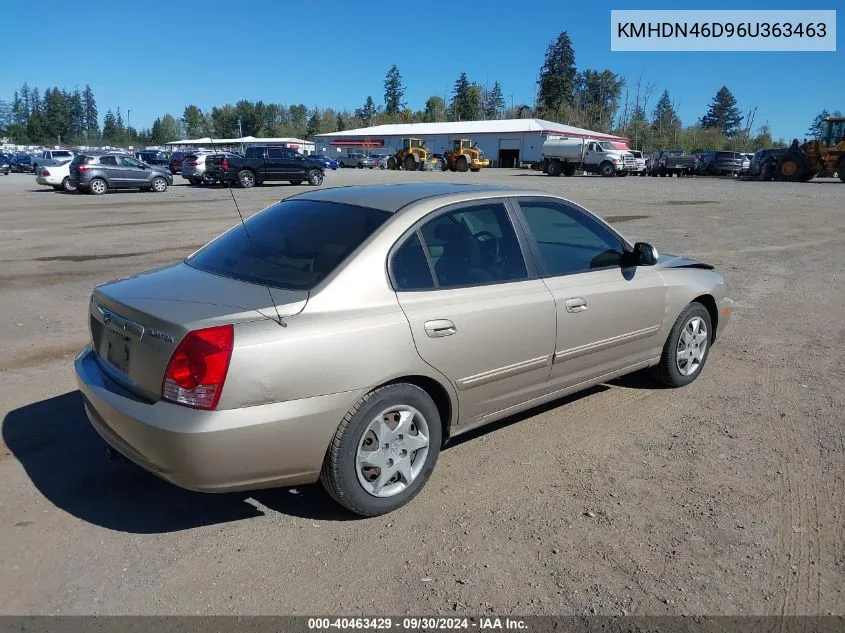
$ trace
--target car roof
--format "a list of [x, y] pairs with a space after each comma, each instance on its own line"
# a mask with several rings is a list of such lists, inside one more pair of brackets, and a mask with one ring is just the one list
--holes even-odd
[[410, 204], [425, 199], [449, 196], [457, 194], [465, 194], [467, 200], [483, 198], [485, 193], [493, 193], [513, 190], [504, 186], [446, 183], [415, 183], [411, 184], [363, 185], [319, 189], [294, 196], [288, 199], [308, 200], [341, 203], [378, 209], [393, 213]]

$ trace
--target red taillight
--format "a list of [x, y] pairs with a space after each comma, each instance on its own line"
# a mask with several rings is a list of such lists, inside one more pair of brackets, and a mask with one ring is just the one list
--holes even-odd
[[200, 165], [200, 163], [195, 161], [193, 162], [186, 163], [190, 166], [194, 166], [195, 167]]
[[162, 397], [166, 400], [199, 409], [212, 410], [217, 406], [223, 387], [232, 353], [234, 332], [232, 325], [225, 325], [189, 332], [181, 341], [169, 360], [162, 389]]
[[221, 162], [221, 168], [223, 171], [227, 171], [229, 169], [229, 165], [228, 160], [224, 158]]
[[41, 174], [43, 177], [47, 177], [50, 176], [50, 173], [47, 169], [43, 170]]
[[89, 166], [85, 164], [80, 164], [77, 166], [77, 170], [80, 171], [85, 171], [89, 170]]

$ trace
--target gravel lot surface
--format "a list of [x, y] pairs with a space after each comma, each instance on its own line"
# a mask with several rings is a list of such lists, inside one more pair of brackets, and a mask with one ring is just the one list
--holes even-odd
[[[360, 521], [338, 510], [318, 486], [227, 495], [203, 495], [180, 490], [132, 466], [106, 462], [104, 444], [86, 422], [73, 378], [72, 359], [87, 340], [86, 307], [92, 285], [180, 259], [237, 221], [231, 200], [225, 189], [175, 186], [163, 194], [123, 192], [100, 196], [60, 194], [36, 185], [31, 175], [0, 177], [0, 402], [3, 422], [0, 452], [0, 613], [9, 614], [451, 614], [845, 614], [845, 364], [841, 358], [845, 342], [845, 185], [831, 179], [804, 184], [737, 182], [730, 179], [552, 178], [530, 171], [488, 170], [478, 174], [402, 173], [344, 169], [327, 175], [325, 186], [380, 182], [452, 180], [508, 184], [558, 192], [613, 221], [626, 236], [649, 240], [662, 252], [687, 254], [714, 264], [725, 274], [737, 302], [730, 327], [715, 346], [702, 377], [685, 390], [658, 389], [641, 376], [628, 377], [466, 435], [443, 452], [429, 485], [410, 505], [386, 517]], [[234, 190], [245, 216], [304, 188], [284, 185]]]

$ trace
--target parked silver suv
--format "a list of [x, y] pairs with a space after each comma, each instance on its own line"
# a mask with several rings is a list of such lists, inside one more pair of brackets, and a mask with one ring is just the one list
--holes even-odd
[[128, 189], [132, 188], [163, 193], [173, 181], [168, 166], [152, 166], [131, 156], [115, 153], [109, 153], [100, 155], [81, 154], [75, 157], [70, 166], [70, 181], [79, 191], [99, 195], [106, 193], [110, 189]]
[[221, 154], [227, 157], [235, 155], [230, 152], [199, 151], [187, 154], [182, 161], [181, 176], [187, 180], [191, 185], [208, 184], [215, 184], [218, 179], [206, 177], [206, 157], [214, 155]]

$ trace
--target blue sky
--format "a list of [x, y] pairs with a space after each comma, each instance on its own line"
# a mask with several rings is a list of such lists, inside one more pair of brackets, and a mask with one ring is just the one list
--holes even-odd
[[[718, 52], [610, 52], [610, 9], [697, 8], [677, 1], [539, 2], [390, 3], [325, 1], [294, 4], [279, 0], [168, 2], [153, 0], [113, 3], [110, 10], [70, 11], [66, 0], [39, 0], [36, 8], [25, 2], [5, 2], [2, 23], [18, 27], [4, 30], [4, 59], [0, 76], [0, 98], [10, 101], [15, 90], [25, 81], [32, 87], [92, 85], [102, 117], [108, 108], [129, 111], [133, 127], [148, 127], [157, 116], [169, 112], [179, 117], [185, 105], [193, 103], [204, 109], [243, 99], [355, 109], [369, 96], [382, 103], [384, 74], [395, 62], [405, 80], [407, 105], [418, 110], [432, 93], [447, 97], [460, 71], [479, 83], [500, 81], [508, 103], [533, 103], [536, 79], [548, 43], [564, 29], [572, 36], [578, 68], [612, 69], [633, 84], [638, 76], [657, 87], [651, 107], [663, 89], [668, 89], [685, 125], [700, 117], [716, 91], [724, 84], [731, 89], [743, 111], [759, 106], [755, 126], [768, 121], [775, 137], [803, 137], [811, 119], [823, 108], [845, 110], [845, 53], [842, 36], [838, 34], [837, 52]], [[710, 0], [707, 9], [795, 9], [798, 4], [784, 0]], [[805, 8], [836, 9], [841, 1], [817, 0]]]

